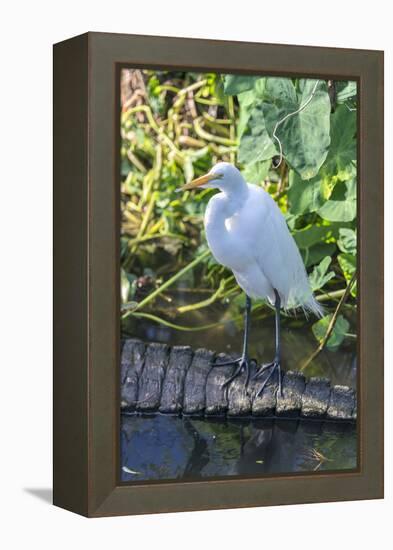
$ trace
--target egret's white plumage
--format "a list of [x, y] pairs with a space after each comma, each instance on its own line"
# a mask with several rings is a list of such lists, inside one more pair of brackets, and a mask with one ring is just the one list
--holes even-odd
[[232, 270], [239, 285], [249, 297], [268, 299], [273, 305], [275, 301], [274, 289], [278, 291], [281, 301], [281, 306], [285, 309], [300, 307], [321, 316], [322, 309], [313, 295], [303, 261], [295, 241], [290, 233], [283, 215], [272, 197], [260, 187], [246, 182], [238, 169], [228, 163], [217, 163], [209, 173], [207, 183], [199, 186], [218, 188], [221, 192], [211, 198], [206, 209], [204, 222], [208, 244], [216, 260], [221, 264]]

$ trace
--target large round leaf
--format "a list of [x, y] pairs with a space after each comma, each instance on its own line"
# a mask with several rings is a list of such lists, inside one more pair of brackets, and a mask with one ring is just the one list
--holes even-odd
[[266, 129], [263, 110], [261, 105], [257, 105], [253, 109], [248, 121], [248, 126], [241, 138], [238, 153], [238, 158], [239, 162], [247, 164], [270, 159], [276, 154], [276, 149]]
[[354, 220], [356, 216], [357, 207], [356, 202], [356, 181], [353, 179], [345, 182], [338, 182], [334, 188], [330, 198], [322, 206], [318, 211], [319, 215], [326, 220], [334, 222], [348, 222]]
[[248, 76], [228, 74], [224, 76], [224, 93], [227, 95], [236, 95], [240, 93], [253, 88], [255, 83], [260, 77], [256, 76]]
[[237, 123], [237, 133], [239, 140], [243, 134], [247, 127], [249, 119], [255, 105], [255, 94], [253, 90], [249, 90], [241, 93], [237, 96], [240, 108], [239, 111], [239, 117]]
[[350, 110], [344, 105], [340, 105], [331, 117], [331, 143], [324, 169], [331, 173], [338, 173], [341, 179], [346, 179], [352, 175], [354, 171], [354, 167], [353, 163], [356, 159], [356, 142], [355, 138], [356, 128], [356, 112]]
[[270, 159], [265, 161], [258, 162], [251, 164], [247, 164], [242, 172], [242, 176], [243, 175], [247, 182], [256, 184], [263, 182], [268, 175], [271, 164]]
[[293, 214], [299, 215], [316, 211], [322, 206], [325, 201], [322, 189], [322, 181], [319, 175], [307, 181], [302, 180], [301, 178], [295, 171], [291, 170], [289, 176], [289, 186], [288, 193], [289, 211]]
[[335, 253], [336, 247], [335, 243], [320, 242], [313, 245], [309, 248], [304, 248], [300, 249], [301, 254], [305, 265], [307, 268], [314, 265], [318, 264], [321, 260], [327, 256], [331, 256]]
[[297, 105], [297, 96], [295, 88], [291, 79], [282, 77], [270, 77], [266, 79], [264, 93], [264, 97], [265, 101], [277, 104], [281, 107], [287, 107], [291, 109]]
[[[265, 101], [262, 106], [266, 128], [272, 140], [274, 131], [281, 143], [284, 156], [288, 162], [298, 173], [302, 179], [307, 180], [316, 176], [327, 156], [330, 143], [330, 112], [331, 108], [329, 97], [323, 82], [319, 83], [314, 95], [312, 95], [316, 84], [315, 80], [308, 79], [299, 81], [299, 91], [297, 95], [291, 79], [278, 79], [282, 82], [274, 88], [277, 98], [275, 103]], [[276, 126], [285, 116], [298, 110], [307, 103], [306, 107], [299, 112], [289, 117], [280, 124]], [[269, 79], [267, 79], [266, 90], [270, 89]], [[284, 88], [282, 80], [287, 80]], [[273, 99], [273, 91], [269, 97]]]

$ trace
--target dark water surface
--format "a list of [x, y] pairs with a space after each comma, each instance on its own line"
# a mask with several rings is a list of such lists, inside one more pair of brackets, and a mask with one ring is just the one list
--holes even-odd
[[189, 479], [243, 475], [257, 475], [309, 471], [352, 469], [357, 467], [356, 430], [354, 424], [294, 420], [224, 420], [196, 419], [159, 415], [143, 417], [122, 415], [121, 428], [121, 451], [122, 463], [121, 478], [123, 482], [150, 480]]

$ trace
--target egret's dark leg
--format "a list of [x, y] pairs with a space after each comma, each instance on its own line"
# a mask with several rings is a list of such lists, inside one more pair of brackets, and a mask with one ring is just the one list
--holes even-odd
[[250, 297], [246, 294], [246, 303], [244, 319], [244, 330], [243, 345], [242, 354], [240, 358], [235, 359], [227, 361], [220, 363], [215, 363], [215, 366], [224, 366], [237, 364], [237, 368], [233, 374], [223, 385], [224, 386], [228, 385], [237, 377], [242, 373], [245, 368], [246, 372], [246, 387], [248, 384], [250, 375], [250, 371], [251, 363], [255, 361], [249, 359], [248, 352], [249, 334], [250, 330], [251, 308], [251, 301]]
[[282, 394], [281, 363], [281, 342], [280, 319], [281, 300], [279, 294], [276, 289], [274, 289], [275, 297], [275, 356], [273, 361], [260, 367], [253, 377], [258, 379], [265, 371], [269, 370], [268, 375], [263, 382], [256, 395], [260, 395], [267, 384], [275, 372], [277, 372], [278, 380], [278, 391], [281, 396]]

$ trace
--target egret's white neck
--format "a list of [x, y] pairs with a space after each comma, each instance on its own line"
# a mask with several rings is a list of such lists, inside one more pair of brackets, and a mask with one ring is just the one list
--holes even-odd
[[240, 173], [235, 177], [228, 181], [223, 180], [223, 181], [218, 180], [216, 186], [231, 202], [244, 200], [248, 195], [249, 192], [248, 185]]
[[248, 184], [241, 178], [235, 185], [230, 187], [225, 185], [217, 186], [221, 192], [216, 195], [210, 200], [205, 213], [205, 220], [204, 220], [208, 241], [215, 238], [225, 240], [227, 233], [227, 228], [226, 221], [240, 211], [247, 200], [249, 193]]
[[227, 218], [232, 216], [243, 207], [248, 197], [249, 193], [248, 185], [239, 173], [239, 177], [233, 182], [228, 183], [224, 182], [218, 184], [217, 188], [221, 191], [220, 195], [221, 213]]

